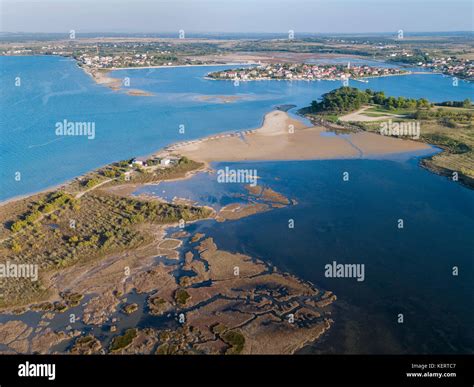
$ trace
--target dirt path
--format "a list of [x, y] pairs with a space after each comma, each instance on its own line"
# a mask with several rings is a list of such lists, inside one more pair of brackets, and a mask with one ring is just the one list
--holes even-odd
[[365, 106], [360, 109], [354, 112], [347, 114], [343, 116], [339, 117], [339, 120], [345, 122], [370, 122], [384, 120], [394, 118], [403, 118], [403, 115], [391, 114], [387, 114], [374, 117], [369, 116], [362, 114], [372, 106]]
[[104, 181], [84, 191], [80, 192], [75, 195], [75, 199], [79, 199], [80, 198], [85, 194], [107, 183], [116, 179], [108, 179]]

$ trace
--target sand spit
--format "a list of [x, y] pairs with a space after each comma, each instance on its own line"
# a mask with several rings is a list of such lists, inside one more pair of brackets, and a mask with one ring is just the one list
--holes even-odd
[[308, 127], [299, 121], [290, 117], [286, 112], [278, 111], [272, 111], [265, 116], [263, 124], [260, 128], [237, 133], [227, 133], [176, 144], [168, 148], [196, 161], [208, 162], [223, 161], [294, 160], [357, 158], [368, 156], [396, 153], [410, 152], [429, 149], [428, 145], [416, 141], [394, 138], [366, 132], [351, 133], [344, 135], [330, 135], [325, 128], [316, 126]]
[[[114, 91], [118, 91], [122, 89], [122, 80], [118, 78], [114, 78], [109, 75], [112, 70], [105, 70], [93, 69], [85, 66], [81, 66], [82, 69], [93, 78], [96, 83], [103, 86], [108, 87]], [[143, 90], [137, 89], [130, 89], [124, 88], [127, 94], [133, 96], [153, 96], [154, 94]]]

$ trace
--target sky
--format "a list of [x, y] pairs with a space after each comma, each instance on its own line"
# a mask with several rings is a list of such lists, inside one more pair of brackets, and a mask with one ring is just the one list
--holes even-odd
[[28, 32], [59, 33], [74, 30], [78, 33], [104, 32], [139, 33], [177, 32], [182, 29], [186, 32], [275, 33], [286, 33], [290, 30], [313, 33], [351, 33], [409, 31], [413, 32], [440, 31], [472, 31], [474, 18], [473, 9], [474, 0], [0, 0], [0, 32]]

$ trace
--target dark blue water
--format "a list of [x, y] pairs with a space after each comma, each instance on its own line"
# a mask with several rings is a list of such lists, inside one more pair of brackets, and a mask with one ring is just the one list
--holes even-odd
[[[473, 262], [474, 192], [419, 167], [417, 157], [406, 160], [349, 160], [247, 163], [220, 163], [214, 167], [257, 168], [260, 184], [267, 185], [297, 201], [296, 205], [225, 223], [205, 222], [190, 226], [195, 230], [213, 237], [220, 248], [258, 257], [336, 294], [338, 299], [334, 306], [335, 324], [324, 340], [304, 351], [329, 353], [472, 353], [474, 346], [472, 327], [474, 323], [474, 267]], [[202, 202], [209, 198], [218, 198], [217, 202], [231, 199], [240, 185], [215, 183], [215, 175], [202, 175], [196, 179], [166, 184], [167, 191], [186, 192], [189, 198]], [[324, 265], [332, 263], [365, 263], [365, 280], [325, 278]], [[397, 219], [404, 219], [404, 229], [397, 229]], [[452, 276], [452, 266], [459, 266], [459, 276]], [[404, 324], [397, 323], [398, 313], [404, 314]], [[294, 219], [295, 229], [288, 229], [288, 219]], [[343, 181], [342, 174], [349, 171], [349, 181]]]
[[[143, 89], [155, 93], [152, 97], [127, 96], [126, 91], [116, 92], [97, 84], [70, 59], [53, 56], [0, 57], [0, 158], [0, 200], [37, 191], [61, 183], [95, 168], [114, 161], [151, 153], [171, 143], [224, 131], [254, 128], [260, 125], [265, 113], [279, 105], [292, 104], [302, 108], [328, 91], [341, 86], [340, 81], [300, 82], [279, 81], [259, 82], [241, 82], [238, 87], [231, 82], [207, 80], [205, 74], [230, 66], [121, 70], [112, 74], [119, 78], [130, 77], [130, 88]], [[387, 95], [428, 98], [433, 101], [456, 100], [472, 97], [474, 89], [473, 83], [460, 82], [458, 87], [452, 87], [452, 79], [438, 75], [412, 75], [371, 79], [368, 84], [352, 81], [352, 86], [385, 91]], [[94, 141], [83, 137], [58, 137], [55, 133], [55, 124], [64, 120], [95, 123], [96, 135]], [[239, 97], [234, 103], [224, 103], [217, 98], [202, 101], [201, 96], [215, 97], [221, 95]], [[15, 77], [20, 77], [22, 86], [15, 86]], [[185, 125], [185, 134], [179, 134], [179, 125]], [[15, 172], [21, 172], [21, 180], [15, 180]]]

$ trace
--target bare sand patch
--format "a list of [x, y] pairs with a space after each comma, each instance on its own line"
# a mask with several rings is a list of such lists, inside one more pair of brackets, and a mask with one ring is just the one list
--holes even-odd
[[231, 95], [203, 95], [198, 97], [198, 100], [205, 102], [208, 101], [215, 101], [223, 103], [231, 103], [236, 101], [242, 98], [241, 96]]
[[154, 94], [149, 92], [137, 89], [132, 89], [128, 91], [127, 92], [128, 95], [137, 96], [153, 96]]
[[[114, 69], [106, 70], [96, 69], [90, 68], [86, 66], [82, 66], [83, 70], [92, 77], [97, 84], [108, 87], [115, 91], [120, 90], [122, 85], [122, 80], [120, 79], [111, 77], [110, 72]], [[131, 89], [127, 91], [127, 95], [136, 96], [153, 96], [154, 94], [143, 90], [137, 89]]]
[[[379, 135], [374, 133], [364, 132], [360, 132], [351, 137], [352, 144], [362, 150], [364, 155], [380, 155], [394, 153], [411, 152], [420, 150], [431, 149], [427, 144], [411, 140], [393, 137]], [[388, 140], [390, 141], [383, 141]]]
[[80, 331], [62, 332], [55, 332], [48, 328], [47, 330], [40, 335], [34, 336], [31, 342], [31, 350], [33, 353], [37, 352], [43, 354], [48, 353], [52, 347], [64, 341], [80, 335]]
[[114, 90], [118, 90], [120, 88], [121, 84], [121, 80], [116, 78], [110, 77], [109, 75], [110, 71], [104, 71], [83, 67], [84, 71], [90, 75], [92, 76], [92, 77], [96, 82], [96, 83], [110, 88]]
[[169, 238], [170, 239], [165, 239], [161, 242], [159, 243], [158, 247], [162, 249], [175, 249], [179, 247], [182, 243], [182, 241], [177, 239], [173, 239]]
[[366, 110], [370, 108], [370, 106], [364, 106], [364, 107], [354, 112], [339, 117], [339, 121], [350, 122], [371, 122], [396, 118], [403, 118], [403, 115], [393, 114], [388, 113], [375, 116], [368, 116], [364, 114]]
[[269, 205], [262, 203], [252, 203], [244, 204], [238, 203], [234, 203], [225, 206], [220, 210], [216, 217], [217, 222], [222, 222], [226, 220], [234, 220], [249, 216], [254, 214], [263, 212], [269, 210]]
[[234, 254], [224, 251], [218, 250], [217, 247], [212, 238], [208, 238], [200, 244], [198, 249], [202, 258], [208, 262], [210, 274], [213, 280], [217, 281], [236, 278], [235, 271], [235, 267], [239, 267], [239, 278], [243, 278], [260, 274], [267, 268], [262, 264], [253, 262], [251, 258], [242, 254]]
[[181, 154], [191, 159], [208, 163], [218, 161], [287, 160], [302, 160], [352, 158], [374, 155], [409, 152], [426, 149], [430, 149], [428, 145], [410, 140], [394, 138], [371, 133], [361, 132], [344, 135], [324, 136], [327, 131], [324, 127], [307, 127], [301, 122], [290, 117], [287, 113], [280, 111], [274, 111], [266, 114], [262, 128], [243, 132], [239, 135], [221, 135], [213, 136], [189, 143], [177, 144], [172, 148]]

